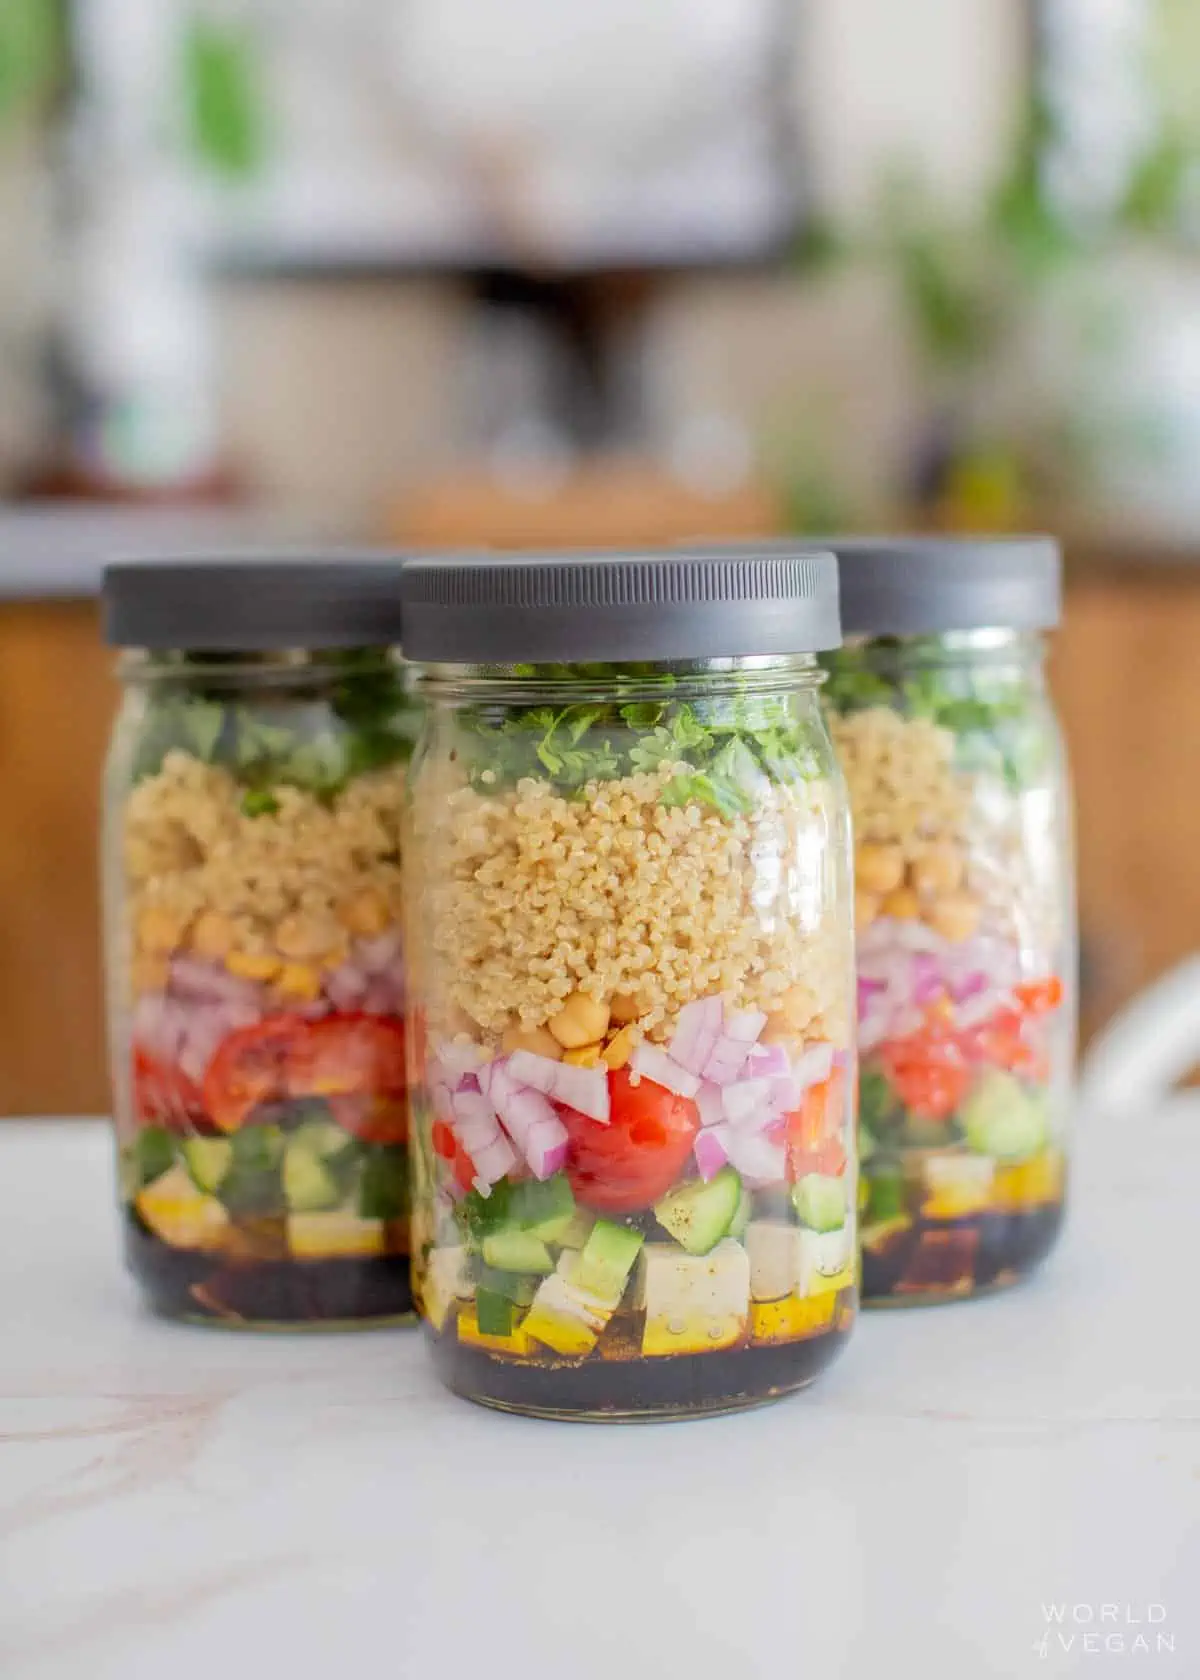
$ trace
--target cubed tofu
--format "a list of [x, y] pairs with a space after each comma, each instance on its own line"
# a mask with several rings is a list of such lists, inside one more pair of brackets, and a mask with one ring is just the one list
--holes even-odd
[[621, 1291], [610, 1297], [603, 1297], [578, 1286], [579, 1252], [567, 1249], [560, 1255], [556, 1272], [541, 1282], [521, 1328], [524, 1333], [565, 1356], [583, 1356], [591, 1352], [620, 1302]]
[[648, 1356], [709, 1352], [736, 1344], [746, 1336], [750, 1304], [750, 1258], [739, 1242], [726, 1237], [706, 1256], [691, 1256], [673, 1243], [647, 1243], [639, 1260], [638, 1299], [643, 1303], [646, 1315], [641, 1351]]
[[826, 1291], [802, 1300], [793, 1295], [781, 1300], [754, 1302], [751, 1308], [751, 1322], [752, 1340], [756, 1343], [773, 1343], [797, 1340], [825, 1332], [834, 1326], [839, 1294], [835, 1291]]
[[432, 1248], [418, 1274], [418, 1287], [422, 1313], [438, 1332], [442, 1330], [456, 1301], [470, 1299], [475, 1291], [467, 1250], [462, 1245]]
[[365, 1219], [348, 1210], [335, 1210], [327, 1212], [290, 1214], [287, 1221], [288, 1247], [294, 1259], [315, 1260], [339, 1258], [372, 1258], [382, 1256], [386, 1251], [384, 1221], [375, 1219]]
[[750, 1266], [751, 1300], [758, 1302], [778, 1301], [796, 1292], [802, 1273], [802, 1231], [796, 1224], [780, 1220], [752, 1220], [746, 1228], [745, 1240]]
[[492, 1351], [520, 1355], [527, 1355], [534, 1351], [532, 1341], [523, 1324], [515, 1326], [510, 1335], [499, 1335], [482, 1332], [479, 1328], [476, 1309], [473, 1303], [467, 1303], [460, 1306], [457, 1318], [457, 1334], [460, 1342]]
[[924, 1217], [931, 1220], [956, 1220], [974, 1216], [986, 1210], [990, 1203], [996, 1168], [992, 1157], [963, 1153], [959, 1154], [932, 1155], [924, 1161], [923, 1178], [925, 1194], [921, 1210]]
[[204, 1250], [220, 1247], [230, 1227], [229, 1216], [216, 1198], [200, 1191], [182, 1164], [178, 1164], [139, 1192], [135, 1199], [136, 1210], [149, 1228], [165, 1243], [174, 1248], [193, 1250]]
[[853, 1223], [849, 1222], [837, 1231], [819, 1233], [806, 1229], [801, 1230], [801, 1265], [797, 1292], [803, 1299], [853, 1286], [856, 1277], [855, 1230]]

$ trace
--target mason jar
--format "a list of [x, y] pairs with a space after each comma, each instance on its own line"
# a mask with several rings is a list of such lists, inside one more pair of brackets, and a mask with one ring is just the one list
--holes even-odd
[[111, 1068], [127, 1261], [151, 1307], [166, 1315], [238, 1325], [353, 1325], [411, 1315], [407, 1210], [407, 1125], [400, 857], [405, 775], [413, 735], [399, 659], [399, 561], [325, 558], [119, 564], [105, 573], [106, 637], [120, 649], [124, 692], [106, 777], [104, 850]]
[[855, 835], [863, 1293], [867, 1302], [899, 1304], [950, 1300], [1010, 1283], [1035, 1267], [1052, 1248], [1062, 1223], [1075, 1034], [1075, 938], [1070, 803], [1062, 741], [1046, 686], [1043, 640], [1060, 616], [1060, 555], [1049, 539], [838, 542], [846, 647], [826, 656], [825, 704], [850, 795]]
[[457, 1394], [504, 1409], [561, 1418], [682, 1416], [742, 1408], [807, 1385], [845, 1343], [856, 1308], [850, 844], [845, 795], [819, 705], [816, 654], [839, 640], [835, 564], [828, 553], [768, 557], [556, 556], [409, 563], [403, 583], [407, 644], [425, 720], [411, 774], [407, 846], [415, 1284], [439, 1375]]

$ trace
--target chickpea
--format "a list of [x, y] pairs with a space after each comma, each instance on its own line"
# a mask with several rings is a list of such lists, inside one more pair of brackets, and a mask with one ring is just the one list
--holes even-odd
[[229, 972], [239, 977], [261, 983], [270, 981], [278, 975], [283, 965], [279, 957], [271, 954], [243, 951], [233, 951], [226, 957], [225, 964]]
[[226, 957], [234, 945], [235, 929], [228, 918], [212, 910], [206, 910], [199, 916], [192, 930], [191, 941], [193, 949], [202, 956], [219, 961]]
[[911, 883], [922, 896], [939, 896], [952, 893], [962, 884], [965, 866], [961, 851], [952, 841], [931, 842], [911, 867]]
[[536, 1055], [556, 1060], [563, 1058], [563, 1049], [557, 1040], [543, 1027], [528, 1029], [512, 1026], [505, 1031], [501, 1039], [501, 1048], [507, 1054], [517, 1050], [524, 1050]]
[[321, 994], [321, 978], [318, 970], [309, 965], [298, 963], [289, 963], [282, 968], [275, 982], [278, 989], [286, 997], [304, 1002], [314, 1002]]
[[881, 902], [877, 896], [859, 889], [855, 893], [855, 918], [856, 928], [860, 931], [871, 925], [878, 916]]
[[920, 910], [917, 894], [909, 886], [899, 886], [884, 897], [880, 908], [883, 915], [900, 920], [912, 920], [918, 917]]
[[775, 1007], [768, 1014], [768, 1019], [762, 1035], [768, 1042], [802, 1035], [815, 1014], [816, 1004], [811, 992], [806, 985], [795, 985], [783, 993]]
[[373, 938], [383, 933], [388, 927], [393, 919], [386, 897], [378, 888], [368, 887], [357, 893], [338, 907], [338, 917], [351, 934], [362, 937]]
[[595, 1043], [603, 1037], [607, 1030], [610, 1018], [610, 1007], [579, 990], [568, 996], [561, 1010], [547, 1024], [548, 1030], [565, 1049], [576, 1049]]
[[135, 994], [165, 992], [168, 983], [169, 967], [168, 959], [164, 955], [142, 951], [134, 956], [131, 971], [131, 980]]
[[632, 1022], [622, 1027], [609, 1041], [601, 1053], [601, 1060], [611, 1071], [625, 1067], [630, 1060], [634, 1047], [634, 1036]]
[[610, 1007], [611, 1019], [619, 1024], [634, 1022], [644, 1011], [635, 995], [630, 993], [615, 993], [612, 998]]
[[281, 920], [275, 932], [275, 943], [280, 953], [286, 958], [301, 962], [322, 958], [340, 943], [341, 933], [332, 919], [320, 915], [295, 913]]
[[904, 877], [904, 858], [901, 849], [897, 846], [864, 842], [857, 847], [855, 865], [857, 884], [862, 890], [883, 896], [900, 887]]
[[576, 1049], [565, 1051], [562, 1057], [564, 1064], [579, 1067], [597, 1067], [601, 1062], [602, 1044], [596, 1043]]
[[949, 941], [959, 943], [969, 939], [976, 931], [980, 923], [981, 908], [977, 900], [965, 891], [947, 894], [936, 901], [927, 912], [927, 918], [931, 927]]
[[168, 910], [165, 906], [152, 904], [144, 906], [137, 919], [137, 940], [142, 949], [155, 953], [169, 954], [181, 946], [186, 937], [191, 918], [184, 913]]

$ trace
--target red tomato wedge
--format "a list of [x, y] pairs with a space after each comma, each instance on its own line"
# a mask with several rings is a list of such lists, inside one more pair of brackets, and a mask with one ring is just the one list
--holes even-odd
[[401, 1143], [407, 1135], [404, 1029], [398, 1021], [361, 1014], [332, 1016], [314, 1022], [287, 1015], [275, 1016], [230, 1035], [216, 1052], [205, 1075], [204, 1097], [211, 1116], [223, 1132], [237, 1131], [259, 1105], [311, 1097], [328, 1100], [338, 1122], [366, 1143]]
[[1015, 989], [1015, 996], [1026, 1014], [1036, 1016], [1051, 1013], [1060, 1007], [1063, 1001], [1064, 991], [1062, 981], [1055, 975], [1042, 981], [1018, 985]]
[[789, 1171], [793, 1181], [810, 1172], [826, 1172], [836, 1176], [845, 1167], [846, 1155], [842, 1139], [845, 1116], [846, 1081], [844, 1071], [836, 1066], [827, 1080], [806, 1090], [800, 1107], [785, 1116]]
[[635, 1086], [626, 1068], [609, 1073], [610, 1123], [606, 1126], [565, 1107], [557, 1108], [570, 1138], [566, 1167], [567, 1176], [578, 1202], [601, 1213], [627, 1213], [650, 1207], [673, 1186], [687, 1164], [701, 1121], [696, 1105], [643, 1077]]
[[162, 1062], [138, 1047], [134, 1053], [134, 1099], [138, 1122], [145, 1125], [159, 1125], [175, 1132], [183, 1133], [206, 1128], [208, 1124], [202, 1093], [198, 1085], [176, 1066]]

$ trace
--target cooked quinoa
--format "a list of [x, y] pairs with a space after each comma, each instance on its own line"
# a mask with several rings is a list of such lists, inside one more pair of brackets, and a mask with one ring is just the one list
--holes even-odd
[[856, 838], [860, 842], [894, 843], [902, 849], [906, 861], [917, 858], [929, 838], [962, 835], [971, 808], [971, 783], [954, 766], [955, 738], [951, 732], [924, 719], [909, 719], [886, 707], [872, 707], [843, 715], [830, 715], [830, 729], [848, 786]]
[[273, 980], [290, 966], [310, 973], [344, 960], [351, 936], [373, 937], [400, 920], [401, 911], [400, 833], [405, 791], [404, 770], [395, 766], [356, 778], [329, 802], [294, 787], [274, 788], [275, 812], [250, 817], [242, 808], [244, 790], [227, 770], [173, 750], [158, 771], [133, 788], [124, 807], [122, 845], [135, 989], [152, 988], [157, 968], [171, 951], [192, 949], [254, 979]]
[[590, 782], [579, 797], [565, 797], [548, 782], [529, 778], [497, 793], [477, 792], [451, 764], [426, 764], [414, 787], [412, 844], [437, 866], [415, 872], [434, 884], [414, 912], [422, 985], [433, 1030], [498, 1036], [513, 1028], [537, 1029], [555, 1016], [572, 993], [623, 1004], [622, 1017], [636, 1017], [638, 1034], [668, 1037], [670, 1017], [692, 999], [723, 991], [739, 1006], [762, 1006], [792, 1035], [846, 1039], [850, 959], [840, 919], [826, 908], [843, 890], [825, 880], [837, 802], [830, 783], [800, 781], [763, 790], [754, 815], [728, 817], [698, 803], [667, 807], [660, 801], [668, 783], [691, 767], [676, 763], [609, 782]]

